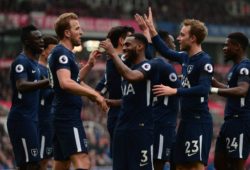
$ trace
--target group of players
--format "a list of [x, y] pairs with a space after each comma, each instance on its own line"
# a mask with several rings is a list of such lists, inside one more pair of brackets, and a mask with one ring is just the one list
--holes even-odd
[[[91, 51], [87, 64], [80, 69], [75, 59], [75, 55], [72, 51], [74, 47], [81, 44], [82, 31], [76, 13], [65, 13], [59, 16], [55, 23], [55, 29], [59, 42], [53, 37], [43, 37], [40, 31], [33, 26], [23, 28], [21, 38], [23, 45], [23, 51], [12, 64], [10, 77], [13, 91], [12, 106], [8, 117], [7, 126], [13, 149], [17, 166], [21, 170], [26, 170], [46, 169], [47, 158], [54, 157], [53, 170], [68, 170], [72, 164], [76, 170], [85, 170], [90, 169], [90, 162], [87, 152], [87, 141], [80, 115], [82, 107], [81, 96], [85, 96], [97, 103], [103, 112], [108, 112], [108, 130], [110, 134], [111, 152], [114, 170], [163, 170], [165, 162], [170, 162], [170, 168], [180, 170], [204, 170], [207, 163], [213, 132], [212, 118], [208, 106], [208, 94], [212, 93], [227, 97], [225, 120], [216, 143], [215, 160], [215, 169], [220, 170], [243, 170], [250, 148], [250, 96], [249, 88], [250, 78], [249, 74], [250, 62], [246, 55], [246, 50], [248, 46], [248, 39], [243, 33], [237, 32], [229, 34], [225, 42], [223, 50], [226, 60], [232, 60], [234, 64], [227, 77], [228, 84], [224, 85], [216, 80], [213, 76], [214, 69], [210, 56], [202, 50], [201, 44], [207, 35], [207, 29], [203, 22], [193, 19], [184, 19], [178, 39], [181, 52], [177, 52], [169, 34], [166, 41], [162, 40], [155, 28], [150, 7], [147, 15], [142, 16], [136, 13], [135, 19], [143, 33], [134, 33], [134, 28], [127, 26], [120, 26], [112, 28], [108, 34], [106, 39], [99, 44], [100, 50]], [[96, 59], [101, 55], [107, 55], [106, 74], [97, 86], [95, 90], [83, 82], [84, 78], [94, 65]], [[182, 67], [182, 72], [180, 80], [173, 66], [163, 58], [178, 62]], [[181, 119], [176, 133], [177, 114], [180, 110]], [[162, 57], [154, 57], [153, 49], [157, 50]], [[107, 100], [102, 95], [105, 90], [109, 95]], [[40, 55], [39, 64], [37, 60]]]

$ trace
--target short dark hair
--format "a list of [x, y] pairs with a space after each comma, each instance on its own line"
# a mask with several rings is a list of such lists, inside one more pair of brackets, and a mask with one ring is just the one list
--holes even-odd
[[158, 34], [163, 40], [168, 39], [170, 34], [168, 34], [170, 33], [164, 30], [160, 30], [159, 29]]
[[50, 44], [54, 44], [54, 45], [58, 44], [58, 40], [55, 36], [46, 34], [47, 35], [43, 35], [44, 45], [45, 50]]
[[28, 25], [24, 27], [23, 27], [21, 31], [21, 41], [24, 45], [25, 43], [25, 41], [29, 39], [32, 31], [34, 31], [39, 30], [33, 25]]
[[144, 44], [145, 48], [146, 49], [148, 45], [148, 40], [147, 39], [143, 34], [139, 33], [134, 33], [134, 34], [127, 36], [130, 37], [136, 37], [134, 38]]
[[227, 37], [232, 40], [240, 44], [243, 50], [245, 51], [249, 44], [249, 40], [248, 40], [247, 36], [240, 32], [232, 32], [234, 33], [230, 33]]
[[120, 37], [124, 38], [125, 39], [127, 35], [128, 32], [131, 32], [133, 35], [134, 31], [134, 28], [129, 26], [118, 26], [111, 28], [111, 29], [108, 34], [107, 37], [108, 38], [110, 39], [112, 44], [115, 47], [113, 48], [117, 48], [118, 46], [118, 41]]

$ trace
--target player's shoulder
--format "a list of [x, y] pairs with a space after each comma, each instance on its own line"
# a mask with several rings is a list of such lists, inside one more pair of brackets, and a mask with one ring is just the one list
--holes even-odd
[[25, 65], [25, 67], [28, 63], [28, 59], [25, 55], [21, 53], [21, 55], [20, 53], [12, 63], [12, 67], [14, 64], [14, 66], [20, 64]]

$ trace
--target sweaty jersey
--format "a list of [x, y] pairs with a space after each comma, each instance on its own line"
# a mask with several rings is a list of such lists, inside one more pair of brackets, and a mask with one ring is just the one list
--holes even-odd
[[[237, 115], [250, 116], [250, 92], [248, 89], [247, 95], [244, 97], [227, 97], [227, 100], [225, 110], [225, 117], [232, 115]], [[227, 76], [229, 89], [230, 88], [237, 87], [239, 82], [247, 82], [249, 85], [250, 81], [250, 73], [249, 75], [250, 67], [250, 60], [248, 59], [243, 59], [239, 64], [235, 64], [230, 70]]]
[[54, 95], [53, 104], [55, 111], [54, 116], [54, 120], [66, 121], [70, 121], [73, 123], [74, 121], [78, 121], [80, 118], [79, 109], [80, 111], [82, 107], [82, 103], [81, 96], [75, 95], [64, 90], [60, 87], [58, 78], [56, 72], [60, 69], [67, 69], [70, 71], [71, 75], [71, 79], [78, 83], [79, 83], [79, 69], [78, 65], [75, 60], [75, 56], [73, 52], [69, 50], [60, 44], [59, 43], [53, 50], [51, 54], [48, 59], [49, 69], [49, 77], [50, 83], [54, 90]]
[[122, 94], [123, 92], [122, 102], [121, 113], [119, 117], [116, 129], [118, 130], [141, 129], [153, 129], [154, 122], [153, 117], [153, 105], [159, 109], [162, 102], [162, 100], [164, 104], [164, 97], [159, 97], [156, 101], [156, 97], [154, 101], [153, 99], [152, 86], [158, 84], [165, 84], [166, 86], [167, 81], [163, 77], [167, 76], [169, 80], [168, 82], [170, 86], [174, 86], [177, 82], [177, 76], [174, 71], [168, 69], [165, 62], [161, 59], [154, 59], [147, 61], [147, 60], [140, 63], [132, 66], [131, 69], [133, 70], [137, 69], [143, 73], [145, 77], [143, 81], [130, 82], [126, 80], [123, 80], [122, 85]]
[[18, 91], [16, 87], [16, 81], [20, 79], [22, 79], [26, 80], [30, 82], [35, 82], [39, 80], [40, 76], [40, 72], [38, 68], [38, 62], [29, 58], [22, 53], [21, 54], [17, 56], [16, 60], [12, 63], [11, 68], [10, 75], [11, 87], [13, 92], [12, 97], [12, 104], [9, 115], [8, 114], [8, 119], [16, 120], [20, 121], [24, 120], [31, 121], [38, 121], [39, 96], [39, 89], [23, 92]]
[[177, 52], [168, 48], [161, 38], [157, 35], [152, 40], [154, 45], [161, 55], [169, 59], [177, 62], [182, 65], [182, 76], [181, 85], [182, 87], [177, 89], [177, 93], [180, 97], [181, 108], [182, 118], [184, 120], [192, 120], [193, 118], [198, 119], [202, 121], [211, 121], [211, 116], [209, 112], [208, 105], [208, 96], [211, 84], [211, 80], [213, 72], [213, 68], [211, 60], [209, 55], [202, 51], [190, 57], [188, 55], [186, 52]]
[[[39, 106], [40, 104], [39, 117], [39, 121], [42, 120], [52, 120], [51, 107], [52, 107], [53, 95], [54, 97], [53, 89], [50, 87], [46, 87], [48, 88], [41, 89], [40, 92], [40, 101]], [[41, 75], [41, 79], [47, 79], [48, 77], [48, 70], [46, 66], [40, 64], [38, 65]]]

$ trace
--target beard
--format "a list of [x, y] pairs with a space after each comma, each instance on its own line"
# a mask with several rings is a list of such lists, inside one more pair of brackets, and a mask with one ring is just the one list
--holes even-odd
[[80, 43], [77, 39], [73, 39], [72, 37], [71, 42], [73, 46], [77, 46], [81, 45], [81, 41]]
[[132, 51], [128, 52], [127, 57], [127, 61], [131, 62], [132, 64], [135, 59], [136, 59], [137, 55], [137, 54], [135, 50], [130, 50]]

